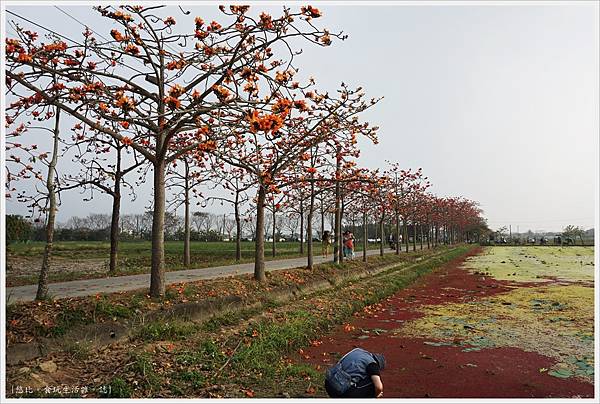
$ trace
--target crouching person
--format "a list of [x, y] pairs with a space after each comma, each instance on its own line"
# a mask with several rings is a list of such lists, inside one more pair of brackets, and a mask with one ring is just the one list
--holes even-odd
[[382, 354], [372, 353], [360, 348], [355, 348], [342, 357], [335, 365], [327, 370], [325, 380], [325, 388], [329, 396], [333, 398], [378, 398], [383, 397], [383, 384], [381, 380], [380, 372], [385, 368], [385, 359]]

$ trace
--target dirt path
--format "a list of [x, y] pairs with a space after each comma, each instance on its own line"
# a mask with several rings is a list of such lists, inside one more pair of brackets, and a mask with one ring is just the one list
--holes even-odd
[[[567, 317], [574, 315], [564, 301], [550, 303], [552, 310], [540, 310], [537, 302], [530, 306], [528, 301], [521, 306], [510, 297], [515, 294], [525, 292], [527, 296], [543, 292], [549, 296], [558, 288], [578, 287], [556, 282], [532, 283], [499, 280], [462, 268], [462, 261], [454, 261], [379, 304], [367, 307], [362, 313], [355, 313], [355, 319], [304, 352], [305, 360], [320, 369], [330, 366], [340, 355], [357, 346], [385, 354], [388, 368], [382, 373], [386, 397], [420, 398], [429, 397], [444, 398], [593, 397], [593, 364], [589, 368], [589, 349], [593, 359], [593, 342], [579, 340]], [[524, 318], [519, 322], [511, 322], [511, 310], [523, 317], [521, 310], [531, 310], [536, 318]], [[586, 323], [577, 326], [593, 330], [593, 300], [591, 300], [592, 314], [585, 313]], [[566, 358], [566, 367], [561, 367], [561, 358]], [[565, 317], [562, 322], [555, 319], [558, 314]], [[549, 332], [547, 326], [554, 327], [555, 333]]]
[[[141, 274], [124, 276], [53, 283], [49, 284], [49, 294], [54, 298], [76, 297], [133, 290], [147, 288], [150, 282], [150, 274]], [[166, 272], [166, 285], [177, 283], [187, 282], [205, 279], [210, 279], [254, 272], [254, 263], [241, 264], [195, 269]], [[38, 285], [24, 285], [26, 286], [6, 287], [7, 303], [34, 301]], [[306, 266], [306, 257], [266, 261], [265, 266], [268, 271], [296, 268]], [[331, 258], [326, 259], [321, 256], [314, 256], [314, 263], [318, 264], [331, 260]], [[366, 254], [370, 256], [379, 254], [379, 250], [369, 250]], [[386, 249], [384, 253], [392, 253], [392, 250]]]

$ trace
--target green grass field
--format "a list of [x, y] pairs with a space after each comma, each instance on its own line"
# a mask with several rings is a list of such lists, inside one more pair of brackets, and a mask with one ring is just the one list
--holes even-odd
[[[49, 276], [50, 282], [103, 277], [107, 275], [107, 270], [110, 247], [108, 242], [89, 242], [55, 242], [53, 252], [53, 267]], [[13, 243], [7, 247], [7, 285], [12, 286], [36, 283], [45, 244], [42, 242]], [[235, 242], [191, 242], [191, 268], [201, 268], [235, 264]], [[118, 275], [136, 274], [149, 272], [151, 257], [151, 241], [125, 241], [120, 243], [118, 262]], [[183, 241], [167, 241], [165, 245], [165, 259], [167, 271], [187, 269], [183, 264]], [[281, 242], [276, 244], [276, 256], [272, 257], [271, 248], [272, 243], [268, 242], [265, 245], [265, 256], [267, 260], [300, 257], [299, 242]], [[242, 242], [242, 263], [254, 262], [254, 242]], [[321, 242], [314, 242], [314, 256], [322, 255]], [[371, 244], [369, 248], [378, 248], [378, 244]], [[361, 246], [357, 245], [356, 252], [361, 251]], [[306, 244], [304, 254], [306, 256]]]
[[[54, 243], [54, 253], [55, 257], [88, 259], [93, 258], [107, 258], [110, 251], [110, 242], [82, 241], [62, 241]], [[193, 241], [190, 246], [192, 255], [197, 254], [234, 259], [236, 247], [234, 242], [203, 242]], [[42, 256], [45, 246], [45, 242], [37, 242], [18, 243], [10, 244], [7, 248], [8, 254], [25, 257]], [[125, 241], [120, 243], [119, 255], [135, 257], [146, 256], [150, 257], [151, 251], [151, 241]], [[277, 255], [281, 257], [292, 256], [299, 256], [299, 242], [276, 242]], [[166, 241], [165, 246], [165, 255], [182, 255], [183, 247], [183, 241]], [[243, 256], [251, 257], [254, 253], [254, 242], [241, 242]], [[272, 242], [265, 242], [265, 255], [270, 255]], [[321, 243], [315, 241], [313, 245], [316, 253], [321, 253]], [[362, 251], [362, 245], [356, 245], [356, 251]], [[371, 245], [370, 248], [378, 248], [378, 245]]]

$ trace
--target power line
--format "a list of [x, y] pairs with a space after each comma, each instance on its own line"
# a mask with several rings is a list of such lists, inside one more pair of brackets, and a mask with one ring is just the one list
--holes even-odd
[[[98, 33], [93, 30], [86, 24], [85, 24], [70, 14], [59, 7], [57, 6], [53, 6], [63, 13], [89, 30], [94, 33], [108, 42], [110, 42], [110, 40]], [[179, 52], [179, 51], [169, 44], [165, 43], [164, 45], [176, 54]], [[190, 66], [193, 68], [201, 72], [203, 71], [193, 64]], [[142, 63], [143, 64], [140, 60], [136, 59], [135, 59], [138, 63]], [[136, 70], [139, 74], [144, 74], [140, 72]], [[114, 7], [110, 7], [113, 8], [114, 10]]]
[[[7, 9], [6, 12], [31, 24], [35, 26], [53, 34], [61, 38], [71, 42], [79, 46], [84, 46], [83, 44], [66, 36], [39, 24], [27, 18], [13, 12]], [[122, 64], [122, 66], [126, 67], [142, 75], [146, 74], [128, 65]], [[69, 16], [72, 18], [83, 26], [88, 28], [86, 25], [74, 18], [75, 17]], [[108, 41], [107, 39], [98, 34], [101, 37]]]
[[59, 37], [67, 40], [80, 46], [84, 46], [84, 45], [72, 39], [67, 37], [39, 24], [32, 21], [28, 19], [9, 10], [6, 10], [6, 12], [31, 24], [35, 26], [45, 30]]
[[110, 40], [104, 36], [91, 29], [87, 24], [85, 24], [76, 18], [59, 7], [57, 6], [53, 6], [61, 12], [66, 15], [70, 18], [91, 31], [92, 32], [108, 42], [110, 42]]
[[[99, 33], [90, 28], [89, 27], [89, 26], [70, 14], [59, 7], [58, 6], [54, 6], [54, 7], [67, 16], [87, 29], [101, 38], [108, 42], [112, 41], [111, 40]], [[146, 74], [130, 66], [124, 65], [125, 66], [133, 70], [142, 75]], [[136, 58], [133, 59], [137, 61], [137, 62], [143, 65], [141, 61]]]

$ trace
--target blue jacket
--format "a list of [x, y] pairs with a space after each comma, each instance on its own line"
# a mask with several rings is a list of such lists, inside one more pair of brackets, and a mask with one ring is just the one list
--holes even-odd
[[357, 383], [361, 380], [367, 377], [367, 367], [369, 364], [377, 362], [374, 356], [369, 352], [360, 348], [355, 348], [344, 356], [339, 362], [343, 370], [351, 376], [353, 383]]

